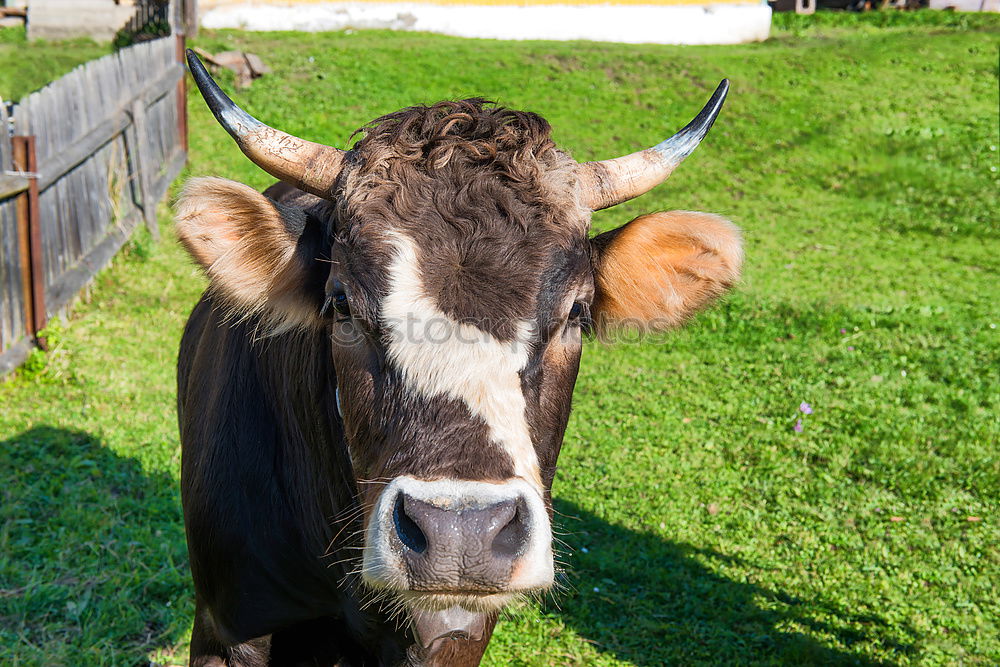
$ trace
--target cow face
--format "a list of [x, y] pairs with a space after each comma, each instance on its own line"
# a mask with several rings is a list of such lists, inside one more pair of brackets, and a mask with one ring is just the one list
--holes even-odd
[[478, 608], [499, 606], [514, 593], [549, 587], [553, 577], [548, 491], [565, 426], [594, 288], [587, 228], [591, 211], [578, 202], [573, 162], [551, 143], [548, 125], [537, 115], [487, 107], [479, 100], [410, 109], [375, 121], [353, 151], [359, 166], [347, 165], [336, 190], [336, 231], [326, 292], [333, 311], [334, 354], [347, 439], [368, 512], [362, 573], [372, 586], [404, 592], [421, 603], [461, 600]]
[[738, 233], [729, 223], [708, 214], [675, 212], [643, 216], [611, 232], [588, 239], [590, 211], [635, 196], [652, 176], [635, 168], [659, 162], [661, 181], [694, 146], [663, 146], [617, 160], [579, 165], [552, 143], [547, 122], [535, 114], [505, 110], [476, 99], [415, 107], [378, 119], [364, 129], [364, 137], [347, 153], [304, 142], [262, 125], [234, 106], [193, 61], [195, 78], [217, 116], [258, 165], [315, 196], [297, 195], [277, 203], [246, 187], [218, 179], [194, 179], [178, 204], [178, 232], [183, 243], [208, 272], [217, 295], [237, 315], [259, 317], [264, 329], [319, 328], [327, 331], [337, 376], [337, 402], [363, 509], [363, 546], [360, 573], [369, 586], [406, 602], [418, 634], [427, 643], [457, 630], [475, 635], [484, 618], [519, 594], [545, 590], [553, 582], [550, 488], [567, 420], [585, 332], [606, 336], [621, 328], [660, 329], [677, 324], [726, 289], [737, 278], [742, 256]]

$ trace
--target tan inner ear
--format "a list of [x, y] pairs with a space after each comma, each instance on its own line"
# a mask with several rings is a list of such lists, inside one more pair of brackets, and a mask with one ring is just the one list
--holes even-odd
[[273, 203], [262, 194], [245, 185], [221, 178], [197, 178], [189, 180], [177, 202], [177, 233], [182, 244], [208, 274], [213, 292], [223, 299], [232, 314], [242, 318], [257, 313], [265, 314], [272, 329], [300, 325], [315, 317], [295, 290], [304, 283], [304, 268], [295, 256], [297, 239], [290, 233]]
[[622, 329], [658, 331], [678, 325], [724, 292], [738, 279], [743, 258], [741, 235], [736, 227], [721, 217], [706, 213], [673, 211], [640, 216], [622, 227], [595, 238], [597, 293], [593, 310], [596, 329], [601, 336]]

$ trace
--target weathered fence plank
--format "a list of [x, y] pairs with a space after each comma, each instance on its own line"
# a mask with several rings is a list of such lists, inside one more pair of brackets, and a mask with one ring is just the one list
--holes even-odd
[[153, 176], [152, 172], [154, 163], [151, 159], [150, 151], [147, 147], [148, 138], [138, 136], [137, 127], [147, 127], [145, 105], [141, 100], [136, 100], [132, 105], [131, 111], [132, 123], [130, 146], [134, 153], [137, 175], [136, 179], [142, 203], [142, 214], [148, 228], [155, 238], [159, 237], [155, 208], [157, 204], [153, 200], [150, 193]]
[[39, 188], [44, 191], [57, 182], [69, 171], [92, 157], [96, 151], [120, 135], [131, 124], [131, 119], [123, 112], [119, 112], [101, 122], [83, 135], [83, 139], [77, 143], [73, 144], [65, 151], [45, 163], [44, 169], [39, 178]]
[[7, 199], [27, 190], [29, 181], [26, 177], [14, 174], [0, 174], [0, 200]]

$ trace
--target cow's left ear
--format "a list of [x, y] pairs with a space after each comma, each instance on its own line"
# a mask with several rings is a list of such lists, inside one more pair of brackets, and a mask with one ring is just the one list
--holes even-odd
[[743, 259], [742, 239], [739, 230], [727, 220], [712, 214], [674, 210], [641, 216], [621, 227], [594, 237], [591, 241], [593, 249], [596, 292], [592, 313], [596, 335], [607, 340], [616, 332], [624, 330], [659, 331], [678, 325], [724, 292], [738, 279]]
[[322, 224], [302, 209], [279, 204], [246, 185], [219, 178], [196, 178], [188, 181], [177, 203], [177, 231], [180, 241], [209, 276], [212, 295], [236, 318], [259, 316], [265, 334], [320, 324], [324, 281], [330, 265], [319, 260], [325, 253]]

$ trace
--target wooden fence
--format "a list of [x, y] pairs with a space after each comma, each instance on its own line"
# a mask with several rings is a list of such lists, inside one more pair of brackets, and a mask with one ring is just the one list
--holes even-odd
[[0, 376], [21, 364], [35, 342], [45, 345], [37, 336], [47, 320], [69, 305], [72, 299], [116, 253], [142, 220], [157, 237], [156, 206], [186, 161], [186, 122], [182, 34], [141, 43], [82, 66], [18, 103], [13, 109], [13, 137], [7, 137], [7, 119], [0, 103], [0, 272]]

